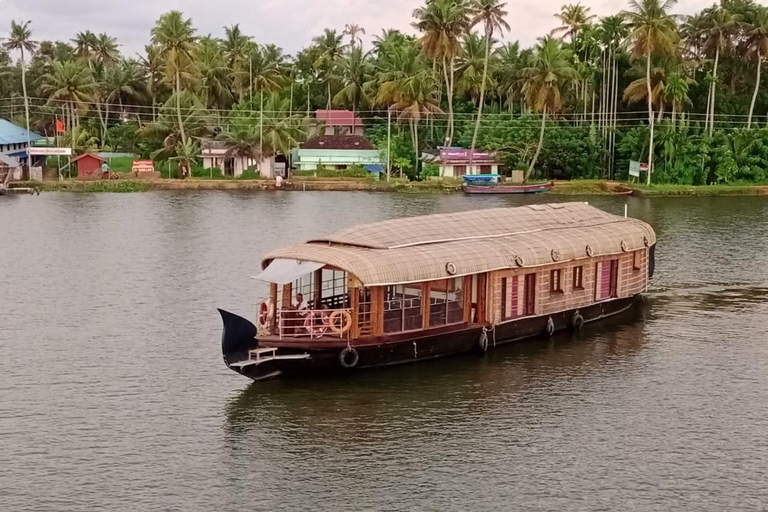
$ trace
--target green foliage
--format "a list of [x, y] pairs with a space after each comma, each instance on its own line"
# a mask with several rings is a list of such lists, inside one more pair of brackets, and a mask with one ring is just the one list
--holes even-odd
[[434, 163], [426, 163], [422, 165], [422, 169], [419, 175], [420, 180], [425, 180], [431, 177], [435, 177], [439, 176], [439, 166]]

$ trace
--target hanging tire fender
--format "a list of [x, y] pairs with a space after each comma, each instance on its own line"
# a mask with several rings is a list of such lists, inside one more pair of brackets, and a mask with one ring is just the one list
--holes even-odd
[[574, 314], [571, 321], [571, 325], [573, 329], [573, 330], [578, 331], [582, 329], [584, 325], [585, 322], [583, 316], [579, 313], [578, 309]]
[[549, 317], [545, 329], [546, 334], [550, 336], [553, 336], [555, 332], [555, 325], [554, 321], [552, 317]]
[[484, 329], [478, 340], [478, 348], [479, 348], [481, 352], [487, 352], [487, 351], [489, 347], [489, 340], [487, 332]]
[[339, 357], [339, 361], [342, 367], [346, 369], [351, 369], [356, 367], [359, 361], [359, 354], [356, 349], [351, 347], [347, 347], [340, 352]]

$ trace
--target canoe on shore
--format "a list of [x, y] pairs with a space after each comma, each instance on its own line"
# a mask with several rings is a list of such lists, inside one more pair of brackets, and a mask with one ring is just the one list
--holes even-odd
[[492, 185], [478, 186], [465, 184], [463, 188], [465, 193], [470, 194], [532, 194], [549, 192], [554, 186], [550, 183], [543, 183], [545, 184], [522, 185]]

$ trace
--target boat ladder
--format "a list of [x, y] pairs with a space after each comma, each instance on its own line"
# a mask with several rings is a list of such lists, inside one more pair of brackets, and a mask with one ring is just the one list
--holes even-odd
[[300, 360], [310, 359], [310, 354], [306, 353], [302, 354], [292, 354], [278, 355], [277, 353], [278, 347], [270, 347], [268, 348], [259, 348], [249, 351], [249, 359], [230, 364], [230, 367], [241, 368], [249, 366], [257, 365], [273, 361]]

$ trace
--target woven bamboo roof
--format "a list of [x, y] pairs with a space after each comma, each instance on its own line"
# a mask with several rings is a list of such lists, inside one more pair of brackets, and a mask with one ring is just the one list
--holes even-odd
[[345, 229], [329, 236], [270, 252], [263, 261], [264, 268], [275, 258], [317, 262], [345, 270], [356, 276], [364, 285], [371, 286], [427, 281], [503, 269], [540, 266], [569, 261], [633, 251], [657, 243], [653, 228], [640, 220], [616, 216], [583, 203], [562, 203], [509, 208], [501, 208], [391, 220]]

